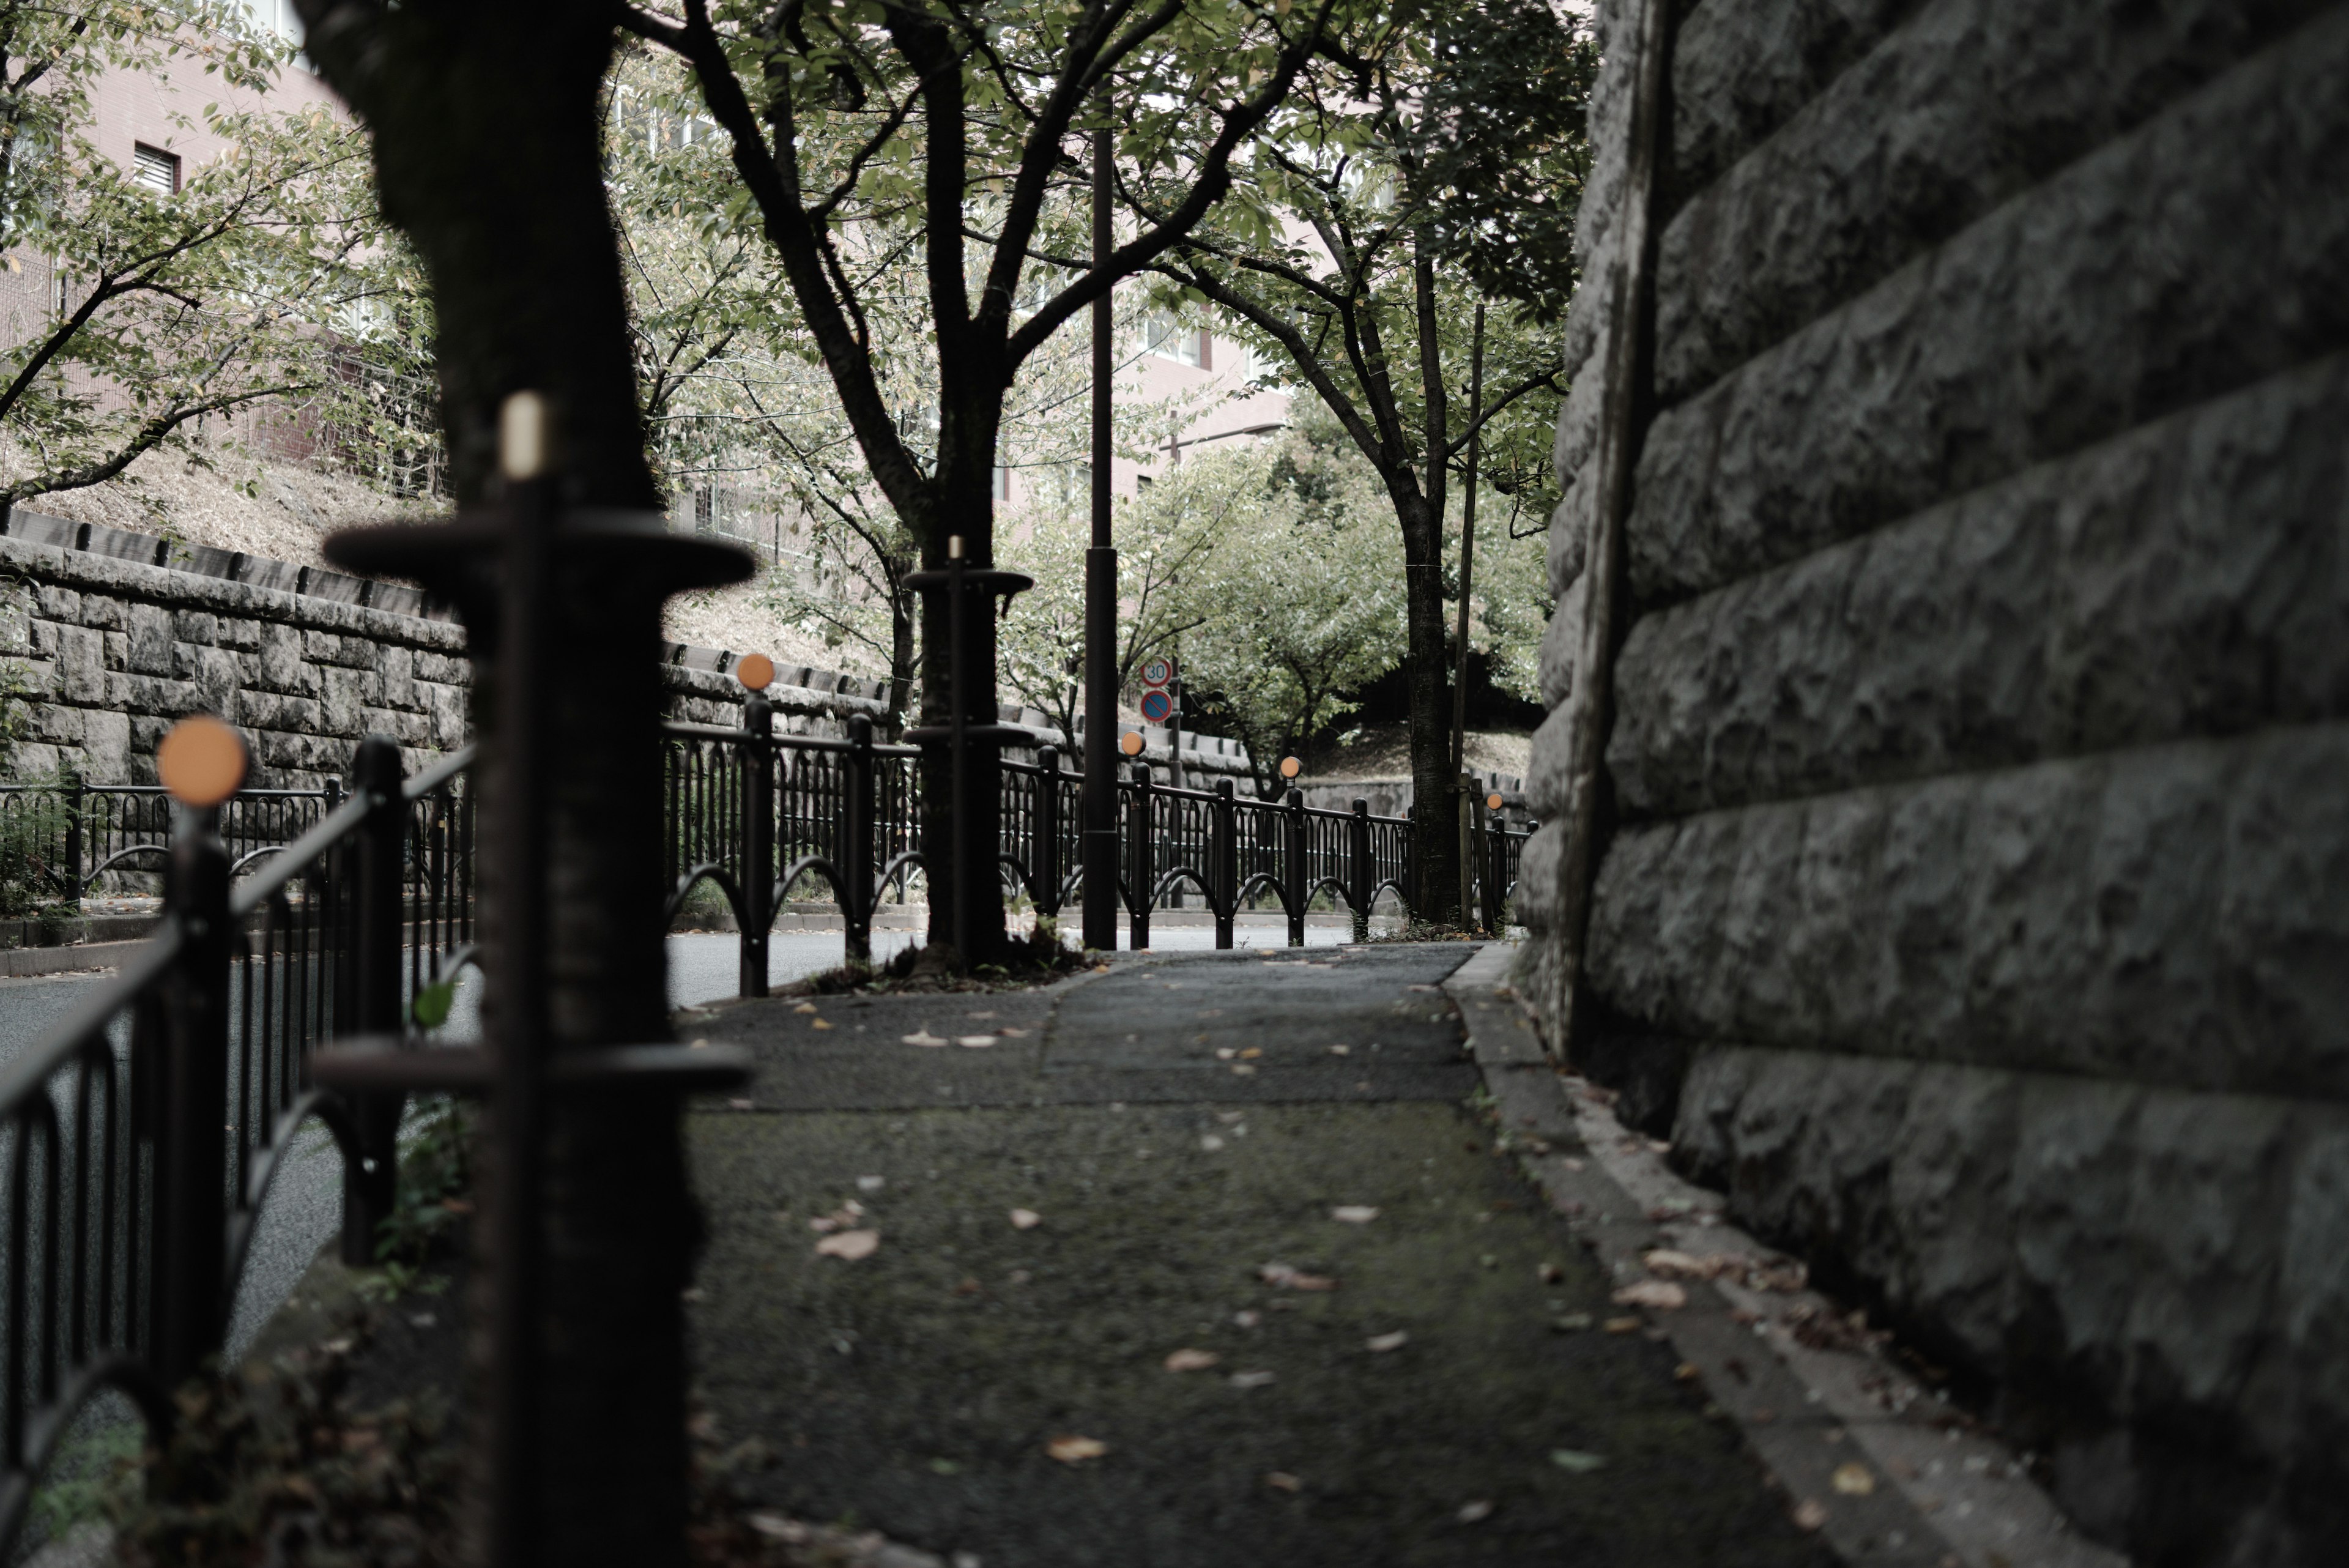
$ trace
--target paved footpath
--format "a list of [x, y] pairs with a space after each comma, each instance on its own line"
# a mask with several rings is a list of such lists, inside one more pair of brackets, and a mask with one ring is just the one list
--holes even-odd
[[[1610, 1279], [1494, 1143], [1458, 1012], [1439, 986], [1473, 950], [1464, 945], [1376, 946], [1311, 952], [1147, 956], [1040, 992], [733, 1002], [687, 1014], [687, 1033], [750, 1047], [760, 1072], [740, 1098], [695, 1112], [690, 1143], [710, 1234], [693, 1315], [700, 1388], [722, 1444], [757, 1438], [779, 1457], [741, 1482], [764, 1505], [1002, 1568], [1250, 1568], [1255, 1565], [1823, 1564], [1835, 1561], [1819, 1536], [1798, 1532], [1750, 1449], [1677, 1372], [1676, 1352], [1643, 1333], [1609, 1333]], [[819, 1241], [876, 1231], [869, 1256], [818, 1255]], [[1056, 1439], [1101, 1444], [1097, 1457], [1055, 1459]], [[1168, 1371], [1176, 1352], [1206, 1352], [1213, 1366]]]

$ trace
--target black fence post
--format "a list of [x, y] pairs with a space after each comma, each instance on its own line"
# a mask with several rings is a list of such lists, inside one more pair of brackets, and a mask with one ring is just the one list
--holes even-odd
[[745, 692], [744, 724], [751, 739], [745, 744], [740, 806], [743, 815], [743, 859], [739, 870], [743, 908], [739, 945], [739, 994], [746, 998], [768, 995], [770, 933], [775, 912], [775, 758], [771, 705], [761, 691]]
[[1061, 873], [1059, 860], [1060, 812], [1060, 753], [1058, 748], [1049, 743], [1040, 748], [1037, 804], [1030, 819], [1031, 844], [1028, 861], [1035, 885], [1035, 901], [1039, 916], [1057, 919], [1060, 909]]
[[84, 863], [83, 814], [85, 803], [84, 784], [78, 770], [67, 769], [63, 790], [66, 811], [64, 851], [64, 894], [78, 909], [84, 892], [82, 869]]
[[1218, 780], [1215, 788], [1216, 801], [1212, 809], [1210, 855], [1211, 901], [1216, 919], [1216, 946], [1220, 950], [1233, 948], [1237, 882], [1237, 808], [1234, 782], [1228, 777]]
[[1291, 787], [1286, 795], [1284, 874], [1288, 889], [1288, 946], [1304, 947], [1306, 940], [1306, 909], [1311, 885], [1307, 862], [1307, 835], [1303, 791]]
[[168, 1391], [195, 1373], [221, 1345], [226, 1309], [227, 1147], [222, 1123], [227, 1107], [228, 999], [233, 937], [229, 858], [216, 834], [213, 811], [189, 808], [175, 825], [166, 878], [165, 907], [178, 925], [182, 944], [164, 989], [162, 1085], [154, 1164], [152, 1364], [157, 1381]]
[[1151, 768], [1146, 763], [1135, 763], [1131, 773], [1135, 789], [1130, 805], [1133, 813], [1129, 850], [1129, 950], [1142, 951], [1149, 948], [1149, 918], [1152, 907], [1156, 857]]
[[1405, 849], [1402, 891], [1407, 927], [1417, 920], [1421, 905], [1420, 895], [1422, 868], [1416, 826], [1419, 809], [1415, 803], [1405, 807]]
[[845, 958], [853, 963], [871, 962], [871, 922], [878, 895], [874, 837], [877, 811], [877, 771], [873, 752], [873, 723], [869, 716], [858, 713], [848, 718], [850, 749], [845, 754], [846, 777], [843, 803], [843, 813], [838, 866], [841, 879], [836, 890], [843, 917]]
[[1351, 819], [1349, 826], [1350, 870], [1349, 899], [1353, 918], [1353, 937], [1357, 944], [1369, 940], [1369, 918], [1378, 879], [1372, 857], [1368, 800], [1357, 797], [1351, 804]]
[[[394, 741], [373, 734], [362, 740], [355, 753], [351, 780], [354, 794], [367, 803], [367, 814], [356, 836], [348, 872], [351, 920], [344, 959], [352, 968], [347, 996], [351, 1015], [338, 1022], [340, 1033], [394, 1037], [405, 1033], [402, 958], [405, 918], [406, 808], [400, 755]], [[360, 1267], [374, 1262], [378, 1225], [391, 1215], [396, 1199], [398, 1128], [406, 1096], [398, 1090], [353, 1094], [350, 1112], [358, 1151], [344, 1166], [341, 1257], [345, 1263]]]
[[1505, 933], [1504, 904], [1506, 889], [1506, 819], [1505, 811], [1493, 811], [1485, 817], [1485, 895], [1483, 908], [1485, 925], [1489, 933], [1497, 936]]

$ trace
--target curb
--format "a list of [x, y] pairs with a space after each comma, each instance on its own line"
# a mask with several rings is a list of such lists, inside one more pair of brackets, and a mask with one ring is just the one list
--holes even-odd
[[22, 948], [0, 950], [0, 976], [20, 978], [110, 969], [144, 944], [139, 940], [119, 940], [43, 948]]
[[[1498, 1145], [1516, 1155], [1580, 1241], [1620, 1283], [1672, 1283], [1685, 1293], [1684, 1306], [1636, 1308], [1651, 1337], [1669, 1341], [1723, 1417], [1733, 1419], [1786, 1494], [1796, 1522], [1817, 1532], [1846, 1563], [1879, 1568], [2129, 1568], [2127, 1557], [2081, 1538], [2010, 1450], [1881, 1351], [1879, 1337], [1852, 1329], [1835, 1304], [1802, 1286], [1802, 1265], [1726, 1222], [1724, 1196], [1686, 1182], [1664, 1164], [1669, 1147], [1626, 1129], [1613, 1116], [1609, 1095], [1552, 1065], [1510, 981], [1516, 948], [1497, 941], [1485, 946], [1444, 984], [1469, 1028], [1468, 1044], [1499, 1116]], [[1651, 1270], [1643, 1260], [1661, 1249], [1699, 1266]]]

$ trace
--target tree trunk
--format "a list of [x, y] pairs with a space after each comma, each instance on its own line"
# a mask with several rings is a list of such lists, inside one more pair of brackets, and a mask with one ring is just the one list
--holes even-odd
[[1455, 811], [1456, 780], [1449, 771], [1448, 665], [1439, 524], [1424, 498], [1414, 496], [1403, 504], [1406, 603], [1405, 669], [1415, 818], [1413, 842], [1416, 874], [1412, 900], [1413, 917], [1431, 923], [1454, 924], [1459, 919], [1459, 862]]
[[1450, 760], [1447, 645], [1444, 618], [1442, 553], [1449, 450], [1447, 390], [1443, 373], [1433, 248], [1423, 230], [1413, 234], [1413, 286], [1425, 427], [1424, 493], [1402, 511], [1406, 566], [1406, 669], [1413, 784], [1415, 861], [1420, 872], [1412, 895], [1416, 917], [1444, 926], [1461, 923], [1457, 774]]
[[[544, 641], [559, 664], [535, 690], [511, 691], [498, 658], [501, 554], [416, 529], [358, 535], [340, 554], [398, 562], [460, 601], [471, 633], [484, 852], [480, 892], [491, 1040], [503, 1043], [514, 1013], [505, 935], [520, 899], [545, 901], [545, 1046], [554, 1054], [667, 1039], [660, 846], [658, 610], [668, 592], [728, 570], [729, 552], [661, 535], [635, 394], [626, 298], [605, 197], [598, 95], [615, 42], [611, 10], [550, 0], [368, 7], [301, 0], [311, 57], [371, 129], [385, 212], [418, 244], [434, 287], [446, 427], [460, 499], [472, 516], [495, 520], [497, 414], [510, 392], [536, 389], [554, 412], [552, 484], [560, 507]], [[674, 1101], [638, 1094], [581, 1091], [554, 1096], [544, 1108], [536, 1203], [539, 1267], [525, 1464], [515, 1472], [522, 1540], [487, 1541], [497, 1460], [486, 1447], [467, 1475], [473, 1557], [553, 1564], [605, 1561], [682, 1568], [687, 1510], [682, 1293], [698, 1239]], [[493, 1243], [520, 1189], [496, 1160], [498, 1106], [492, 1102], [484, 1148], [479, 1309], [515, 1288], [514, 1257]], [[496, 847], [525, 820], [543, 825], [548, 885], [513, 887]], [[511, 789], [515, 713], [536, 708], [546, 788], [525, 801]], [[645, 534], [591, 546], [576, 526], [582, 507], [637, 511]], [[478, 1309], [471, 1345], [474, 1381], [492, 1385], [502, 1365]]]
[[[947, 734], [957, 704], [970, 731], [999, 724], [996, 600], [974, 590], [968, 595], [963, 615], [961, 670], [956, 670], [948, 593], [925, 592], [921, 610], [921, 728], [935, 737], [926, 743], [920, 781], [924, 858], [929, 887], [928, 941], [956, 945], [955, 913], [959, 888], [973, 890], [959, 956], [966, 964], [999, 962], [1005, 954], [1006, 925], [999, 888], [1000, 805], [996, 765], [999, 749], [991, 742], [971, 741], [961, 793], [957, 795]], [[934, 484], [936, 525], [915, 530], [922, 539], [922, 568], [943, 573], [949, 568], [949, 538], [963, 539], [963, 566], [970, 573], [992, 568], [991, 431], [980, 460], [959, 462], [944, 452]]]
[[890, 669], [891, 701], [885, 738], [894, 743], [902, 738], [916, 681], [915, 613], [907, 591], [902, 587], [903, 579], [914, 567], [910, 558], [892, 562], [885, 576], [892, 586], [890, 611], [892, 620]]

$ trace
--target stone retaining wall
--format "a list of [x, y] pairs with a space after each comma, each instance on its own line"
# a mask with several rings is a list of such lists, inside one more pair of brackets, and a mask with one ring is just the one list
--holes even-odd
[[[1739, 1215], [1997, 1389], [1996, 1414], [2048, 1459], [2057, 1494], [2083, 1528], [2151, 1563], [2318, 1564], [2349, 1560], [2349, 6], [2333, 0], [1609, 0], [1568, 353], [1545, 697], [1527, 793], [1546, 820], [1588, 811], [1588, 882], [1560, 833], [1529, 846], [1517, 908], [1537, 936], [1526, 982], [1585, 1065], [1621, 1082], [1690, 1173], [1727, 1189]], [[1638, 41], [1655, 5], [1671, 10], [1651, 181], [1640, 177]], [[1604, 721], [1603, 779], [1577, 790], [1574, 723]], [[1619, 494], [1600, 482], [1610, 429], [1636, 456]], [[1602, 544], [1619, 523], [1619, 576]]]
[[[388, 733], [400, 743], [410, 771], [467, 740], [470, 670], [463, 630], [416, 589], [209, 549], [191, 549], [161, 538], [16, 512], [0, 535], [0, 659], [18, 665], [27, 714], [14, 771], [24, 777], [72, 766], [90, 783], [153, 783], [153, 748], [171, 723], [192, 711], [213, 711], [243, 729], [254, 748], [256, 786], [312, 787], [347, 769], [355, 743], [367, 733]], [[886, 684], [829, 671], [783, 668], [770, 691], [783, 731], [836, 733], [850, 712], [883, 713]], [[741, 694], [730, 653], [670, 644], [663, 673], [672, 718], [711, 724], [738, 722]]]

